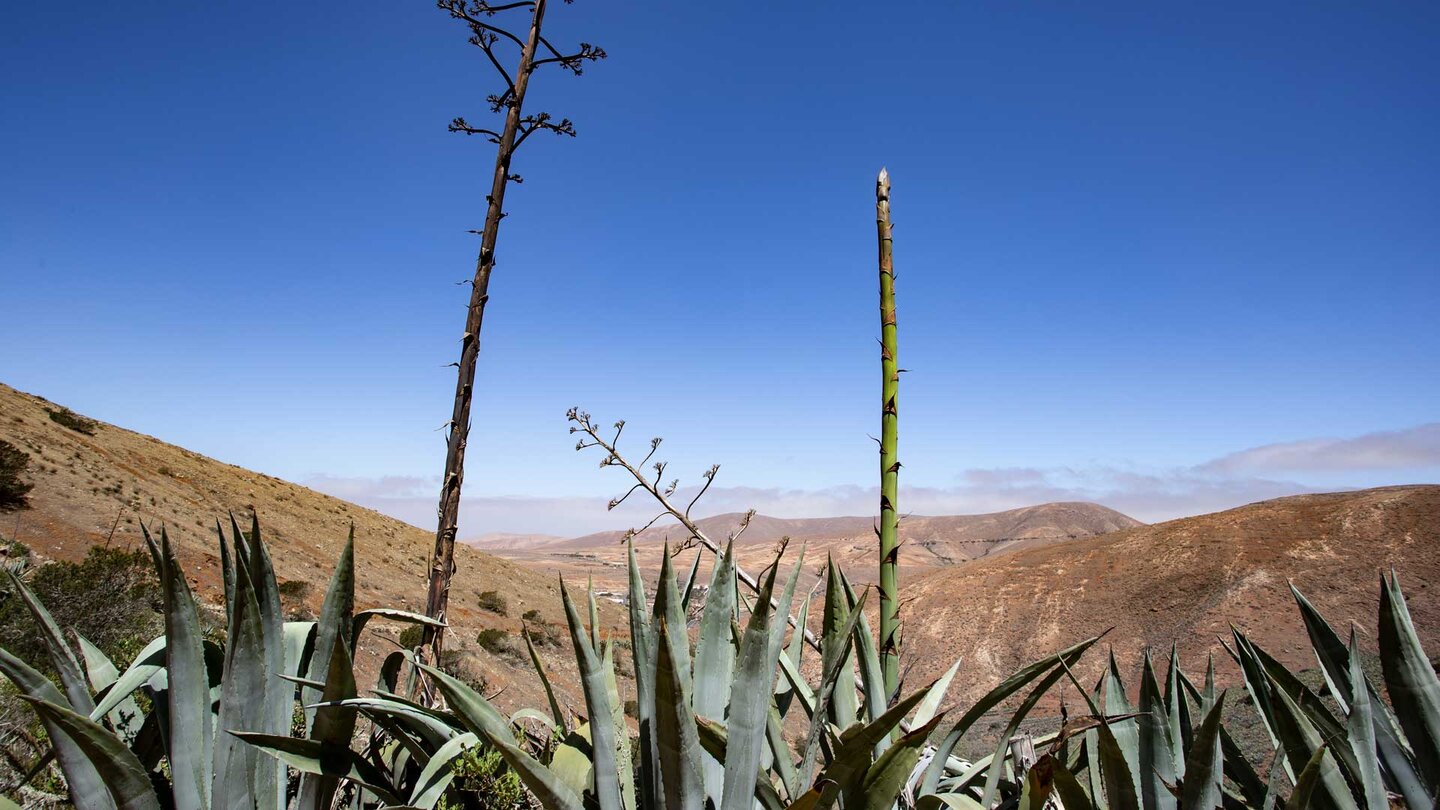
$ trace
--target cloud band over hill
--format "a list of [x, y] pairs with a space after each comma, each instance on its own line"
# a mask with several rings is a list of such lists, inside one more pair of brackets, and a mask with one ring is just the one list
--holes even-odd
[[[1352, 486], [1413, 482], [1413, 477], [1440, 472], [1440, 422], [1401, 430], [1372, 433], [1350, 438], [1321, 438], [1265, 445], [1238, 451], [1192, 466], [1155, 470], [1099, 465], [1087, 467], [967, 469], [958, 474], [954, 484], [946, 486], [903, 486], [904, 510], [916, 514], [969, 514], [990, 512], [1055, 501], [1094, 501], [1148, 522], [1209, 512], [1276, 497], [1337, 489], [1335, 475], [1363, 475]], [[644, 523], [654, 512], [638, 494], [612, 513], [605, 510], [608, 494], [576, 496], [490, 496], [477, 493], [463, 498], [461, 513], [461, 536], [495, 532], [532, 532], [572, 536]], [[810, 490], [715, 486], [705, 495], [700, 515], [753, 509], [778, 517], [809, 517], [869, 514], [879, 500], [876, 487], [849, 485]], [[416, 476], [369, 478], [317, 475], [305, 480], [307, 485], [427, 528], [433, 526], [438, 479]], [[1375, 480], [1377, 472], [1400, 476], [1389, 482]]]

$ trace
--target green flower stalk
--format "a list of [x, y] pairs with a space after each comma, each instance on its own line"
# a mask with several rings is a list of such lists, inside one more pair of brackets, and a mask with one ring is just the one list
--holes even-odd
[[885, 696], [891, 700], [898, 690], [900, 634], [898, 607], [898, 521], [897, 503], [899, 463], [897, 459], [897, 401], [899, 377], [897, 362], [897, 335], [892, 254], [892, 225], [890, 215], [890, 185], [888, 172], [883, 167], [876, 181], [876, 206], [879, 265], [881, 332], [882, 400], [880, 453], [881, 483], [880, 514], [878, 530], [879, 544], [880, 650]]

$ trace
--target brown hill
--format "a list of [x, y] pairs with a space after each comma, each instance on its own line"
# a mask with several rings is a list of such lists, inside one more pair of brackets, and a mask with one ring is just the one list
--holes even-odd
[[[0, 384], [0, 437], [30, 454], [31, 507], [5, 519], [4, 535], [18, 538], [42, 558], [78, 559], [96, 543], [140, 547], [140, 521], [152, 527], [166, 526], [200, 597], [215, 605], [222, 604], [214, 523], [232, 511], [244, 521], [257, 512], [280, 580], [309, 582], [306, 608], [316, 611], [351, 524], [356, 529], [357, 607], [424, 608], [427, 568], [433, 534], [364, 508], [273, 477], [230, 465], [116, 426], [95, 422], [93, 436], [61, 425], [50, 417], [62, 407]], [[521, 614], [534, 608], [549, 622], [564, 624], [556, 577], [465, 547], [459, 547], [451, 600], [451, 647], [469, 646], [474, 668], [485, 672], [491, 689], [510, 686], [502, 702], [517, 705], [544, 705], [529, 663], [518, 656], [492, 655], [475, 647], [478, 630], [494, 626], [518, 635]], [[400, 628], [376, 622], [356, 661], [373, 667], [391, 648]], [[478, 608], [478, 594], [494, 589], [508, 602], [508, 617]], [[560, 654], [548, 663], [563, 674], [559, 682], [576, 683], [571, 656]], [[619, 613], [606, 604], [605, 623], [616, 625]]]
[[[1035, 545], [1093, 536], [1143, 524], [1114, 510], [1092, 503], [1052, 503], [988, 514], [941, 516], [906, 516], [900, 523], [901, 563], [908, 574]], [[792, 519], [755, 515], [737, 542], [737, 559], [745, 570], [760, 570], [772, 560], [774, 544], [785, 536], [806, 546], [808, 560], [817, 564], [831, 554], [856, 582], [871, 583], [876, 577], [874, 517], [843, 517]], [[597, 581], [617, 590], [623, 588], [624, 532], [613, 530], [563, 541], [534, 543], [502, 542], [487, 546], [493, 552], [528, 565], [577, 574], [593, 574]], [[637, 556], [642, 567], [653, 575], [658, 569], [664, 541], [681, 542], [689, 534], [675, 522], [657, 525], [636, 536]], [[738, 528], [744, 516], [736, 512], [708, 517], [696, 523], [707, 536], [721, 544]]]
[[[1291, 580], [1333, 623], [1357, 622], [1362, 644], [1374, 652], [1379, 571], [1396, 568], [1424, 642], [1433, 654], [1440, 650], [1440, 486], [1419, 485], [1277, 499], [1218, 513], [1129, 529], [1086, 540], [1038, 547], [931, 572], [906, 582], [902, 594], [906, 646], [920, 653], [912, 678], [923, 683], [963, 654], [965, 660], [957, 688], [971, 697], [1023, 663], [1113, 627], [1108, 639], [1128, 666], [1146, 645], [1166, 651], [1177, 642], [1186, 666], [1202, 673], [1204, 656], [1214, 652], [1220, 676], [1233, 684], [1238, 674], [1216, 640], [1236, 624], [1290, 666], [1309, 668], [1316, 666], [1286, 582]], [[1089, 673], [1101, 659], [1089, 660]]]

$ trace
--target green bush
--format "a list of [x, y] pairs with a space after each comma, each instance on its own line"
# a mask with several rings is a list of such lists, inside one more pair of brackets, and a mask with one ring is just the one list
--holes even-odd
[[420, 646], [423, 640], [423, 627], [419, 625], [407, 625], [401, 632], [399, 636], [398, 642], [401, 647], [405, 649], [410, 650]]
[[501, 628], [486, 628], [479, 633], [476, 640], [478, 645], [492, 654], [503, 654], [510, 652], [509, 639], [509, 634]]
[[454, 802], [443, 802], [437, 808], [461, 808], [481, 810], [510, 810], [527, 807], [524, 788], [519, 778], [505, 763], [498, 751], [488, 746], [481, 745], [468, 750], [453, 762], [451, 768], [455, 777], [454, 786], [461, 791], [471, 794], [459, 798]]
[[504, 597], [500, 595], [497, 591], [491, 590], [480, 593], [478, 599], [478, 604], [481, 609], [503, 616], [508, 616], [508, 604]]
[[97, 422], [75, 413], [67, 408], [61, 408], [57, 410], [47, 410], [50, 419], [60, 425], [85, 435], [94, 435], [99, 426]]
[[6, 441], [0, 441], [0, 512], [9, 512], [28, 507], [28, 495], [34, 485], [23, 480], [22, 476], [27, 472], [30, 456]]
[[311, 585], [308, 581], [302, 580], [289, 580], [279, 583], [277, 588], [278, 594], [282, 599], [297, 601], [302, 601], [309, 596], [311, 589]]
[[[26, 584], [50, 610], [57, 624], [85, 637], [114, 660], [127, 661], [164, 626], [159, 613], [162, 597], [148, 553], [94, 546], [80, 562], [52, 561], [34, 568]], [[48, 662], [47, 652], [30, 612], [5, 581], [0, 584], [0, 646], [25, 661]]]
[[543, 624], [544, 620], [541, 612], [537, 609], [526, 610], [522, 617], [525, 622], [539, 624]]

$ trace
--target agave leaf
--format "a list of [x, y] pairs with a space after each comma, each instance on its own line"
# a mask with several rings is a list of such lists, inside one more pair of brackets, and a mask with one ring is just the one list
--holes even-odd
[[[284, 682], [281, 677], [285, 670], [284, 618], [279, 597], [278, 584], [269, 553], [262, 539], [257, 516], [252, 513], [248, 560], [250, 568], [251, 584], [259, 611], [264, 670], [261, 675], [263, 692], [263, 725], [245, 726], [247, 730], [280, 735], [289, 733], [296, 691], [293, 686]], [[269, 797], [275, 796], [274, 806], [284, 805], [286, 779], [283, 760], [268, 758], [255, 760], [255, 797], [262, 807], [272, 806]]]
[[1174, 771], [1177, 779], [1183, 779], [1185, 772], [1185, 760], [1184, 753], [1193, 745], [1194, 733], [1190, 713], [1190, 708], [1185, 696], [1177, 648], [1172, 645], [1171, 654], [1168, 662], [1167, 679], [1163, 698], [1166, 716], [1174, 757]]
[[589, 723], [581, 723], [566, 736], [557, 746], [550, 759], [549, 770], [578, 796], [582, 796], [591, 789], [593, 768], [590, 755], [591, 748]]
[[[841, 639], [836, 635], [845, 624], [850, 612], [841, 582], [838, 568], [831, 557], [827, 560], [825, 597], [822, 618], [821, 650], [823, 659], [825, 647], [844, 647], [847, 656], [838, 664], [835, 686], [827, 706], [828, 721], [841, 730], [856, 722], [858, 710], [853, 669], [849, 657], [853, 638]], [[854, 621], [848, 625], [853, 628]]]
[[[701, 745], [708, 754], [719, 761], [725, 761], [728, 744], [728, 736], [725, 724], [696, 715], [697, 729]], [[757, 772], [753, 798], [766, 810], [796, 810], [798, 805], [794, 803], [786, 805], [770, 781], [765, 771], [761, 770]]]
[[[787, 655], [780, 657], [777, 663], [781, 673], [779, 681], [785, 683], [790, 689], [790, 696], [796, 697], [807, 719], [814, 719], [816, 708], [816, 697], [808, 684], [801, 675], [796, 664]], [[803, 629], [798, 631], [803, 643]], [[777, 706], [779, 705], [777, 696]]]
[[793, 755], [783, 735], [783, 719], [773, 700], [768, 708], [766, 738], [769, 749], [769, 760], [786, 792], [786, 796], [793, 799], [800, 793], [799, 773], [793, 761]]
[[[1112, 810], [1137, 810], [1140, 806], [1135, 786], [1136, 781], [1121, 745], [1112, 729], [1108, 718], [1088, 691], [1084, 689], [1066, 665], [1062, 664], [1074, 685], [1085, 700], [1092, 715], [1100, 721], [1097, 727], [1097, 762], [1102, 778], [1107, 806]], [[1107, 694], [1106, 711], [1111, 710], [1110, 698], [1113, 693]], [[1107, 682], [1114, 676], [1107, 673]], [[1128, 705], [1127, 701], [1120, 705]]]
[[1379, 629], [1379, 644], [1383, 676], [1399, 723], [1414, 752], [1416, 763], [1427, 784], [1433, 787], [1440, 784], [1440, 682], [1421, 645], [1396, 575], [1392, 572], [1388, 579], [1382, 577]]
[[417, 778], [409, 800], [410, 805], [421, 810], [431, 810], [443, 795], [445, 790], [452, 781], [454, 776], [451, 764], [467, 750], [479, 743], [479, 738], [472, 733], [467, 732], [448, 741], [435, 751]]
[[1064, 770], [1064, 767], [1057, 762], [1054, 757], [1047, 754], [1041, 758], [1026, 772], [1017, 810], [1044, 810], [1050, 802], [1051, 795], [1055, 790], [1054, 776], [1057, 770]]
[[[781, 664], [787, 663], [797, 672], [802, 662], [805, 646], [805, 627], [811, 601], [814, 591], [813, 586], [811, 591], [806, 594], [794, 619], [794, 631], [786, 648]], [[775, 693], [776, 706], [782, 718], [786, 715], [795, 696], [795, 689], [788, 676], [778, 677]], [[790, 620], [780, 626], [782, 632]]]
[[161, 529], [161, 557], [166, 641], [164, 655], [168, 684], [169, 761], [176, 807], [180, 810], [204, 810], [209, 804], [213, 763], [213, 723], [208, 669], [205, 660], [204, 639], [194, 598], [169, 542], [167, 533]]
[[[104, 810], [115, 806], [101, 776], [82, 748], [42, 714], [41, 719], [50, 738], [54, 753], [73, 795], [77, 799], [93, 797], [97, 808]], [[29, 665], [0, 648], [0, 673], [10, 680], [23, 696], [29, 700], [46, 702], [68, 708], [67, 699], [50, 680]]]
[[[916, 810], [987, 810], [982, 805], [969, 795], [961, 793], [942, 793], [940, 794], [928, 794], [917, 798]], [[1070, 809], [1067, 803], [1067, 810]]]
[[[562, 576], [560, 587], [577, 663], [580, 672], [591, 733], [596, 799], [600, 810], [619, 810], [623, 808], [618, 780], [616, 732], [603, 669], [580, 616], [564, 585]], [[670, 588], [673, 594], [673, 578]]]
[[[1363, 676], [1358, 682], [1365, 685], [1370, 712], [1374, 726], [1372, 734], [1378, 753], [1383, 777], [1392, 790], [1402, 795], [1408, 807], [1426, 807], [1433, 803], [1431, 794], [1422, 784], [1411, 755], [1401, 740], [1402, 733], [1397, 720], [1368, 679]], [[1349, 651], [1338, 635], [1314, 606], [1292, 584], [1292, 593], [1300, 609], [1312, 646], [1332, 693], [1344, 709], [1353, 698], [1354, 683], [1349, 670]]]
[[1140, 755], [1139, 722], [1133, 716], [1136, 712], [1135, 706], [1128, 699], [1125, 686], [1112, 648], [1109, 654], [1107, 674], [1104, 691], [1105, 697], [1104, 710], [1109, 717], [1127, 719], [1117, 719], [1109, 724], [1134, 779], [1136, 796], [1143, 796], [1142, 785], [1142, 766]]
[[[780, 647], [771, 631], [772, 609], [771, 599], [781, 558], [778, 554], [762, 583], [743, 636], [729, 699], [730, 713], [726, 725], [728, 737], [723, 776], [723, 795], [719, 810], [750, 810], [753, 800], [755, 779], [761, 765], [767, 722], [768, 706], [772, 699], [774, 671]], [[779, 607], [784, 615], [788, 615], [788, 604]]]
[[304, 774], [327, 776], [352, 782], [375, 794], [382, 800], [392, 804], [400, 801], [393, 786], [376, 766], [352, 751], [348, 746], [280, 735], [232, 731], [230, 734]]
[[1222, 750], [1219, 744], [1224, 706], [1223, 694], [1202, 720], [1186, 762], [1185, 770], [1186, 776], [1182, 786], [1181, 806], [1189, 810], [1207, 810], [1221, 805], [1223, 780]]
[[894, 805], [907, 779], [914, 770], [929, 735], [942, 719], [942, 714], [925, 725], [917, 728], [900, 738], [875, 760], [865, 774], [858, 803], [853, 805], [847, 803], [846, 807], [856, 806], [866, 810], [887, 810]]
[[[1260, 662], [1260, 667], [1270, 680], [1270, 692], [1282, 691], [1299, 707], [1309, 721], [1314, 725], [1322, 740], [1342, 739], [1347, 735], [1345, 726], [1318, 697], [1282, 664], [1252, 642], [1247, 639], [1248, 651]], [[1330, 747], [1329, 752], [1339, 763], [1345, 774], [1350, 775], [1358, 773], [1359, 767], [1349, 746]], [[1308, 749], [1305, 758], [1298, 761], [1290, 761], [1291, 767], [1301, 767], [1308, 759]], [[1277, 726], [1284, 726], [1284, 721], [1277, 717]], [[1281, 740], [1286, 740], [1282, 733]]]
[[[855, 627], [854, 647], [861, 677], [860, 687], [865, 697], [866, 721], [876, 721], [888, 708], [890, 697], [885, 691], [883, 673], [875, 640], [871, 633], [867, 618], [862, 613]], [[837, 571], [845, 594], [847, 610], [853, 610], [855, 599], [853, 589], [843, 571]], [[875, 754], [879, 755], [889, 743], [889, 736], [876, 743]]]
[[[704, 552], [702, 550], [697, 552], [689, 572], [686, 578], [684, 586], [680, 590], [682, 608], [688, 612], [694, 589], [698, 581], [698, 574], [702, 556]], [[707, 593], [707, 600], [711, 594]], [[714, 571], [712, 569], [712, 581]]]
[[1168, 713], [1153, 668], [1148, 651], [1144, 657], [1139, 698], [1139, 718], [1138, 761], [1142, 803], [1146, 810], [1175, 810], [1176, 798], [1168, 786], [1177, 783], [1175, 764], [1178, 741], [1171, 738]]
[[654, 741], [655, 695], [654, 671], [656, 664], [655, 642], [648, 614], [648, 606], [632, 540], [627, 540], [628, 610], [636, 690], [640, 774], [639, 787], [639, 803], [646, 808], [657, 807], [660, 794], [658, 752]]
[[404, 728], [409, 735], [417, 737], [432, 748], [442, 745], [462, 733], [461, 729], [451, 725], [444, 716], [418, 707], [412, 704], [391, 699], [393, 695], [373, 698], [354, 698], [329, 704], [316, 704], [309, 708], [316, 709], [327, 705], [359, 711], [377, 722], [389, 722]]
[[963, 658], [957, 658], [954, 664], [925, 692], [925, 696], [916, 708], [916, 712], [910, 721], [911, 727], [927, 724], [938, 712], [939, 707], [961, 665]]
[[1348, 652], [1348, 680], [1351, 687], [1350, 693], [1345, 696], [1349, 706], [1347, 721], [1348, 738], [1355, 758], [1357, 770], [1356, 775], [1367, 810], [1388, 810], [1389, 804], [1381, 774], [1375, 736], [1375, 724], [1371, 708], [1369, 692], [1361, 666], [1353, 627]]
[[861, 790], [868, 771], [879, 759], [873, 755], [877, 744], [887, 739], [900, 722], [937, 686], [933, 683], [916, 692], [890, 709], [879, 718], [863, 726], [855, 725], [843, 732], [829, 764], [824, 768], [816, 781], [826, 786], [821, 796], [827, 804], [833, 796], [843, 797], [841, 803], [848, 808], [860, 800], [857, 794]]
[[[714, 566], [702, 614], [694, 664], [693, 714], [719, 720], [725, 718], [729, 688], [734, 673], [736, 650], [731, 641], [731, 625], [736, 615], [735, 567], [732, 541]], [[705, 797], [714, 805], [719, 806], [724, 782], [724, 765], [707, 756], [701, 758]]]
[[[337, 640], [349, 634], [350, 650], [354, 651], [364, 621], [354, 615], [355, 564], [354, 559], [354, 527], [352, 522], [347, 540], [337, 561], [323, 601], [315, 633], [314, 650], [306, 675], [312, 680], [323, 680], [330, 669], [330, 659]], [[320, 691], [306, 687], [302, 692], [301, 700], [308, 705], [321, 699]], [[307, 735], [315, 721], [313, 711], [306, 710], [306, 729]]]
[[[325, 704], [315, 710], [308, 738], [327, 746], [347, 747], [356, 729], [356, 710], [336, 704], [356, 697], [356, 685], [351, 657], [346, 638], [342, 635], [335, 635], [329, 658], [329, 667], [322, 695]], [[334, 774], [307, 774], [302, 775], [299, 790], [299, 807], [328, 808], [340, 783]]]
[[689, 643], [683, 636], [677, 639], [670, 632], [663, 616], [657, 619], [658, 637], [656, 683], [656, 738], [660, 756], [661, 783], [664, 791], [664, 807], [682, 810], [700, 810], [706, 803], [707, 792], [701, 765], [701, 756], [695, 717], [690, 708], [690, 699], [676, 665], [675, 646]]
[[566, 732], [566, 721], [564, 713], [559, 704], [543, 664], [537, 653], [528, 633], [528, 627], [524, 627], [522, 633], [529, 656], [544, 689], [555, 727], [563, 738]]
[[1012, 715], [1006, 727], [999, 736], [996, 751], [988, 758], [989, 764], [986, 781], [983, 789], [981, 803], [988, 805], [995, 798], [1006, 759], [1009, 742], [1015, 735], [1024, 719], [1039, 701], [1064, 675], [1064, 670], [1057, 666], [1041, 679], [1031, 691]]
[[1054, 785], [1062, 806], [1067, 810], [1094, 810], [1097, 806], [1086, 792], [1074, 774], [1061, 763], [1058, 763], [1053, 773]]
[[[825, 720], [829, 713], [827, 707], [835, 691], [843, 680], [842, 672], [848, 668], [854, 628], [863, 614], [863, 605], [869, 593], [868, 589], [862, 595], [844, 624], [832, 631], [832, 642], [828, 646], [822, 641], [822, 658], [821, 679], [805, 748], [799, 769], [802, 783], [810, 782], [825, 727]], [[853, 677], [849, 682], [853, 697]]]
[[156, 674], [164, 669], [166, 640], [164, 636], [160, 636], [147, 644], [136, 656], [134, 660], [98, 701], [90, 714], [92, 720], [99, 720], [116, 708], [126, 702], [134, 691], [147, 684]]
[[[100, 649], [76, 631], [74, 635], [81, 652], [81, 657], [89, 683], [96, 695], [102, 694], [118, 680], [119, 672], [111, 660]], [[111, 728], [129, 744], [133, 741], [145, 718], [133, 698], [124, 699], [112, 710], [103, 715], [109, 723]]]
[[[257, 734], [270, 734], [267, 719], [266, 657], [260, 612], [247, 564], [236, 564], [235, 597], [231, 610], [232, 629], [226, 651], [217, 725], [218, 730], [265, 729]], [[212, 794], [215, 808], [226, 808], [270, 794], [259, 789], [257, 749], [244, 745], [233, 734], [217, 734], [215, 740]], [[238, 558], [244, 546], [243, 537], [237, 531], [233, 536]]]
[[634, 784], [633, 761], [626, 724], [623, 704], [617, 681], [613, 653], [613, 643], [606, 643], [602, 663], [613, 726], [616, 730], [617, 751], [616, 756], [622, 803], [625, 810], [636, 810], [636, 796]]
[[[1354, 802], [1345, 779], [1320, 732], [1296, 702], [1272, 678], [1271, 690], [1277, 730], [1287, 759], [1298, 773], [1315, 766], [1318, 770], [1308, 776], [1317, 781], [1311, 788], [1317, 793], [1314, 798], [1324, 807], [1344, 808], [1353, 806]], [[1296, 779], [1296, 793], [1300, 791], [1300, 778]]]
[[[462, 682], [428, 665], [419, 664], [420, 669], [430, 677], [444, 696], [447, 703], [468, 728], [497, 750], [516, 774], [547, 810], [583, 810], [581, 799], [560, 777], [515, 745], [513, 734], [505, 717], [481, 695]], [[567, 611], [573, 614], [575, 608], [566, 596]], [[615, 771], [612, 765], [610, 777], [613, 781]], [[579, 635], [582, 640], [586, 637], [582, 628]], [[618, 789], [613, 797], [618, 805]], [[609, 721], [608, 710], [602, 719]]]
[[1072, 663], [1079, 660], [1083, 653], [1099, 640], [1098, 636], [1083, 641], [1052, 656], [1032, 663], [1014, 673], [980, 699], [964, 714], [939, 745], [922, 781], [921, 794], [936, 793], [946, 762], [958, 742], [974, 723], [996, 706], [1038, 678], [1058, 669], [1060, 662]]
[[49, 612], [24, 582], [8, 567], [5, 571], [15, 592], [19, 594], [35, 621], [54, 668], [58, 673], [70, 706], [88, 715], [95, 707], [84, 672], [74, 653], [66, 642], [62, 632]]
[[[1294, 790], [1285, 805], [1286, 810], [1303, 810], [1310, 807], [1323, 792], [1325, 774], [1334, 767], [1333, 762], [1327, 763], [1327, 749], [1322, 743], [1307, 761], [1298, 778]], [[1350, 805], [1339, 805], [1345, 807]]]
[[[101, 778], [109, 798], [119, 810], [159, 810], [160, 805], [145, 769], [126, 745], [100, 724], [64, 706], [24, 695], [49, 730], [53, 729], [60, 737], [67, 738], [82, 751]], [[75, 800], [82, 807], [110, 806], [103, 795], [79, 793], [72, 784]]]

